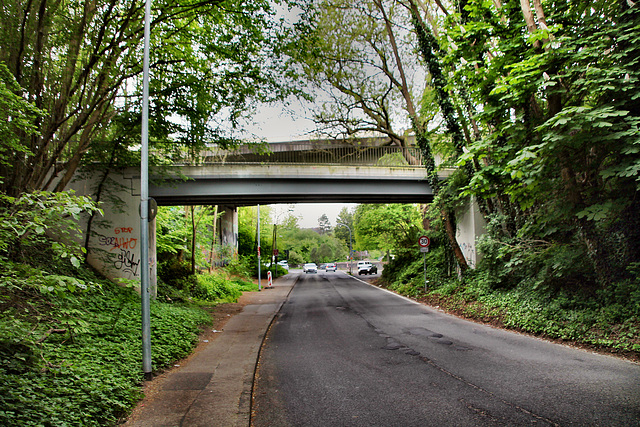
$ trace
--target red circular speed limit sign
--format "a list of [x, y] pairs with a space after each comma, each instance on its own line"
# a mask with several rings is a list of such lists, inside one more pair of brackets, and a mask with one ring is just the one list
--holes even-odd
[[418, 242], [420, 247], [428, 247], [430, 244], [430, 239], [426, 236], [421, 236]]

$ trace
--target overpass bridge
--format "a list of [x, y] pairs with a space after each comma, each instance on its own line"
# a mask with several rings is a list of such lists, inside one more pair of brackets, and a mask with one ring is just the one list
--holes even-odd
[[[164, 176], [153, 177], [148, 192], [160, 205], [227, 204], [238, 206], [284, 203], [429, 203], [433, 197], [433, 192], [428, 182], [420, 151], [417, 147], [380, 146], [384, 139], [378, 138], [365, 143], [351, 144], [340, 141], [304, 141], [270, 144], [266, 153], [261, 145], [250, 147], [244, 146], [237, 150], [214, 150], [204, 153], [197, 159], [172, 166], [163, 172]], [[134, 169], [132, 179], [140, 174]]]
[[[416, 147], [382, 147], [379, 140], [372, 143], [348, 144], [338, 141], [304, 141], [268, 145], [269, 151], [244, 147], [236, 151], [212, 150], [193, 160], [176, 162], [162, 170], [152, 168], [149, 194], [160, 205], [218, 205], [222, 214], [219, 220], [219, 240], [221, 244], [237, 248], [238, 236], [237, 207], [260, 204], [349, 202], [354, 203], [429, 203], [433, 197], [419, 151]], [[138, 243], [141, 225], [139, 215], [140, 193], [140, 170], [136, 168], [110, 171], [111, 189], [118, 192], [110, 195], [111, 200], [118, 199], [118, 203], [103, 203], [104, 217], [99, 221], [93, 221], [89, 235], [89, 262], [111, 279], [137, 280], [140, 275], [140, 249]], [[475, 260], [475, 214], [471, 207], [471, 216], [467, 215], [457, 222], [470, 231], [463, 240], [463, 251], [473, 251], [471, 255]], [[79, 195], [92, 196], [102, 177], [96, 174], [91, 178], [75, 182], [70, 185]], [[149, 223], [150, 283], [154, 285], [156, 276], [155, 219]], [[467, 217], [472, 219], [466, 226]]]

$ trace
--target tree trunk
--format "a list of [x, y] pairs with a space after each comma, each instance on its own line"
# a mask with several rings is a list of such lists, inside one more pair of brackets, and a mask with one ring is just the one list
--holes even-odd
[[452, 219], [453, 214], [449, 213], [445, 208], [440, 212], [442, 213], [445, 230], [449, 240], [453, 253], [462, 273], [464, 273], [468, 268], [468, 264], [460, 247], [457, 241], [456, 236], [456, 229], [454, 223]]
[[[415, 2], [410, 1], [412, 21], [418, 35], [420, 50], [431, 72], [440, 108], [446, 120], [447, 128], [451, 135], [458, 154], [462, 152], [464, 141], [460, 127], [453, 117], [453, 106], [448, 99], [444, 86], [444, 77], [441, 72], [440, 65], [434, 53], [434, 48], [435, 39], [429, 34], [425, 25], [420, 16], [419, 11]], [[453, 220], [445, 208], [443, 216], [447, 236], [455, 257], [462, 271], [466, 271], [468, 266], [456, 238]], [[423, 133], [416, 135], [424, 152], [425, 160], [429, 162], [426, 166], [434, 194], [438, 193], [440, 184], [435, 171], [435, 163], [426, 137]], [[431, 46], [428, 42], [429, 36], [431, 36]], [[417, 125], [413, 127], [418, 132]]]
[[210, 266], [210, 271], [212, 271], [213, 267], [214, 259], [215, 245], [217, 237], [217, 229], [218, 205], [214, 205], [214, 211], [212, 229], [212, 238], [210, 254], [210, 258], [209, 262]]
[[[523, 14], [524, 19], [529, 33], [532, 34], [537, 30], [535, 19], [530, 6], [529, 0], [520, 0], [521, 9]], [[533, 44], [534, 48], [539, 49], [542, 47], [540, 40], [536, 40]]]
[[192, 230], [191, 240], [192, 238], [191, 251], [191, 274], [195, 275], [196, 269], [195, 253], [196, 249], [196, 238], [197, 232], [195, 216], [195, 206], [188, 206], [191, 214]]

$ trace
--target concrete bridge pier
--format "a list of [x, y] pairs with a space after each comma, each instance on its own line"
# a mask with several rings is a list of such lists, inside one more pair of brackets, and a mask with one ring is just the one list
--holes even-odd
[[223, 249], [221, 254], [223, 259], [219, 259], [224, 263], [230, 259], [237, 259], [238, 255], [238, 210], [236, 206], [230, 205], [219, 205], [219, 211], [217, 240]]

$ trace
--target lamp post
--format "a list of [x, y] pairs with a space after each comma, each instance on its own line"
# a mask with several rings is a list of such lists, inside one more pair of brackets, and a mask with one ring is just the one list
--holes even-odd
[[140, 272], [141, 311], [142, 333], [142, 361], [145, 380], [152, 380], [151, 334], [150, 321], [149, 258], [149, 203], [148, 188], [149, 184], [148, 173], [148, 134], [149, 96], [149, 61], [151, 0], [145, 0], [143, 61], [143, 95], [141, 141], [140, 217], [141, 221], [140, 236], [141, 247], [140, 252]]
[[343, 223], [336, 223], [337, 226], [340, 225], [347, 227], [349, 230], [350, 235], [349, 242], [349, 269], [351, 275], [352, 273], [352, 233], [351, 228], [347, 225]]

